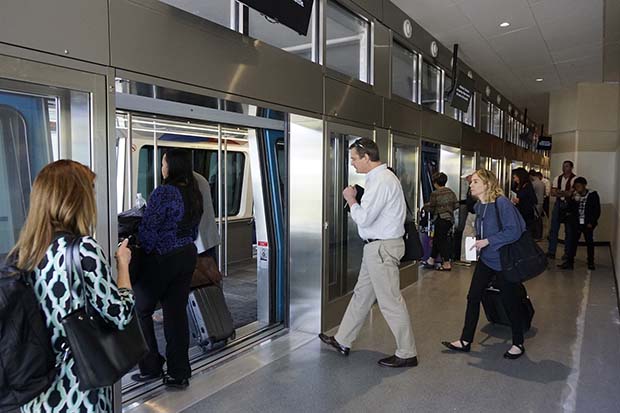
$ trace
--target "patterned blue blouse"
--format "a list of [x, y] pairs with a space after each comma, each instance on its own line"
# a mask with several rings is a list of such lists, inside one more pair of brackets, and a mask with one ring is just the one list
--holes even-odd
[[86, 296], [90, 303], [104, 319], [114, 324], [117, 328], [122, 329], [130, 322], [133, 314], [134, 297], [130, 289], [118, 288], [111, 274], [109, 264], [102, 249], [92, 237], [82, 237], [79, 249], [85, 284], [81, 283], [79, 276], [75, 273], [71, 274], [71, 284], [63, 262], [68, 241], [63, 237], [54, 241], [48, 248], [44, 257], [32, 274], [34, 291], [43, 311], [52, 342], [52, 346], [58, 360], [63, 360], [54, 382], [51, 387], [20, 408], [22, 413], [112, 413], [112, 386], [86, 391], [79, 391], [79, 381], [76, 374], [73, 355], [70, 351], [65, 359], [61, 344], [66, 341], [66, 333], [61, 320], [70, 312], [84, 305], [82, 292], [86, 287]]
[[149, 197], [149, 201], [139, 228], [139, 238], [143, 249], [148, 253], [154, 253], [162, 255], [181, 247], [193, 243], [197, 236], [197, 226], [192, 228], [191, 235], [178, 237], [178, 226], [185, 214], [185, 208], [182, 195], [180, 191], [176, 186], [170, 185], [161, 185], [156, 188]]

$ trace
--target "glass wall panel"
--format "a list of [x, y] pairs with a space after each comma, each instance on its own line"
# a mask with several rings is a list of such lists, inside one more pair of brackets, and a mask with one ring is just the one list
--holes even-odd
[[461, 111], [451, 106], [449, 100], [449, 91], [451, 90], [453, 82], [451, 77], [444, 75], [444, 86], [443, 90], [444, 98], [443, 100], [444, 114], [456, 120], [461, 120]]
[[418, 180], [418, 145], [414, 144], [404, 143], [404, 139], [393, 142], [393, 149], [393, 160], [394, 169], [399, 178], [408, 204], [415, 214], [416, 198], [416, 192]]
[[490, 108], [490, 103], [487, 101], [483, 99], [482, 101], [481, 108], [481, 127], [482, 131], [489, 133], [491, 133], [490, 122], [491, 117]]
[[[475, 154], [461, 154], [461, 176], [467, 171], [476, 170], [476, 166], [475, 161], [476, 157]], [[469, 184], [465, 178], [461, 178], [460, 197], [459, 199], [465, 199], [467, 195], [468, 187], [469, 189]]]
[[503, 111], [498, 107], [492, 104], [491, 105], [491, 131], [490, 133], [496, 136], [501, 138], [502, 136], [503, 122], [502, 124], [503, 118]]
[[316, 61], [314, 50], [314, 24], [313, 24], [316, 7], [313, 7], [313, 11], [311, 17], [307, 35], [301, 35], [295, 31], [279, 23], [268, 18], [251, 8], [249, 8], [249, 35], [254, 38], [259, 39], [267, 43], [291, 53], [298, 55], [308, 60]]
[[394, 41], [392, 52], [392, 93], [414, 102], [418, 102], [418, 86], [417, 71], [418, 55], [402, 46]]
[[439, 112], [440, 108], [441, 72], [439, 68], [423, 60], [422, 65], [422, 73], [421, 75], [422, 79], [421, 104], [430, 109]]
[[328, 1], [325, 12], [326, 20], [326, 63], [328, 67], [365, 82], [370, 82], [370, 26], [368, 22], [332, 1]]
[[462, 121], [468, 125], [475, 127], [476, 125], [475, 118], [476, 120], [475, 114], [475, 110], [476, 104], [475, 106], [476, 98], [476, 93], [474, 92], [471, 97], [469, 105], [468, 110], [465, 114], [464, 112], [463, 115]]
[[446, 174], [448, 178], [446, 185], [446, 187], [450, 188], [455, 194], [459, 194], [460, 190], [461, 160], [461, 149], [459, 148], [443, 145], [440, 146], [440, 171]]
[[231, 27], [231, 12], [232, 4], [231, 0], [210, 0], [205, 2], [193, 0], [160, 0], [160, 1], [182, 10], [229, 28]]

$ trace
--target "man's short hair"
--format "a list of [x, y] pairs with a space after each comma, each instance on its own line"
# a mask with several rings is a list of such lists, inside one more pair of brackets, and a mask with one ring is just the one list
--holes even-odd
[[578, 177], [573, 181], [573, 185], [577, 184], [581, 184], [585, 186], [587, 186], [587, 182], [586, 178], [582, 177]]
[[379, 151], [377, 144], [371, 139], [367, 138], [359, 138], [350, 145], [348, 149], [356, 149], [356, 150], [361, 159], [366, 155], [368, 155], [371, 161], [376, 162], [380, 160]]
[[572, 169], [574, 167], [574, 163], [570, 160], [566, 160], [561, 164], [564, 165], [566, 163], [568, 163]]
[[538, 176], [538, 172], [533, 169], [532, 168], [529, 172], [529, 175], [532, 176]]
[[438, 185], [442, 187], [446, 185], [448, 178], [446, 174], [442, 172], [435, 172], [432, 177], [432, 181]]

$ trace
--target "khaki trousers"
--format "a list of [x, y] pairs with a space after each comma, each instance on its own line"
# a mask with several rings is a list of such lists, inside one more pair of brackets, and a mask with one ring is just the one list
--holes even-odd
[[356, 339], [376, 298], [380, 309], [396, 340], [397, 347], [395, 355], [401, 358], [410, 358], [417, 355], [411, 323], [407, 307], [400, 291], [400, 282], [399, 267], [400, 259], [404, 254], [404, 243], [402, 239], [392, 239], [372, 242], [364, 246], [362, 264], [354, 291], [335, 338], [342, 346], [351, 347], [352, 342]]

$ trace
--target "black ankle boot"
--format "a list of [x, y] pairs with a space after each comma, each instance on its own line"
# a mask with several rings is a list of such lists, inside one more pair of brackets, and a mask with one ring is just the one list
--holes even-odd
[[181, 389], [186, 389], [189, 385], [189, 379], [187, 378], [178, 379], [168, 375], [165, 375], [163, 379], [163, 384], [169, 387], [171, 387]]

